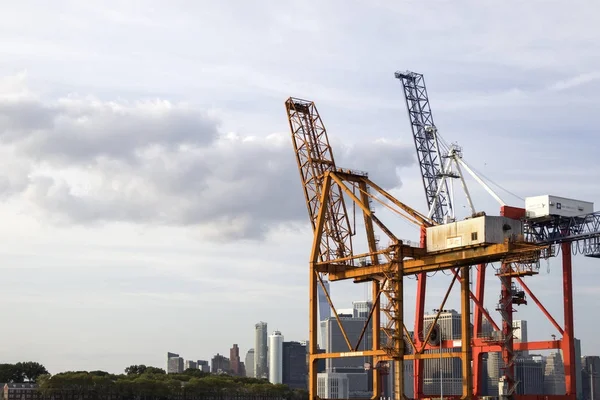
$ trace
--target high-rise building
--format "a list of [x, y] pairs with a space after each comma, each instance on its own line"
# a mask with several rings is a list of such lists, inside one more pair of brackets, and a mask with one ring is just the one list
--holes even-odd
[[350, 398], [349, 382], [348, 375], [344, 373], [338, 373], [326, 372], [317, 374], [317, 394], [320, 398], [333, 399], [346, 399]]
[[546, 358], [546, 362], [544, 374], [544, 394], [553, 395], [562, 395], [566, 393], [564, 364], [560, 352], [557, 351], [552, 353]]
[[230, 364], [230, 360], [226, 357], [218, 353], [212, 358], [211, 363], [211, 373], [216, 374], [229, 373], [231, 369]]
[[254, 370], [256, 378], [268, 378], [267, 355], [268, 348], [267, 339], [267, 323], [261, 321], [255, 325], [255, 335], [254, 358]]
[[239, 348], [237, 344], [233, 344], [232, 348], [230, 350], [230, 367], [233, 374], [239, 376], [241, 375], [241, 366], [240, 364], [241, 362], [239, 354]]
[[167, 352], [167, 373], [182, 373], [184, 370], [184, 359], [180, 357], [179, 358], [179, 354]]
[[186, 360], [184, 370], [191, 369], [197, 369], [198, 367], [197, 362], [195, 361], [190, 360]]
[[[515, 339], [514, 342], [528, 342], [527, 329], [527, 320], [513, 320], [513, 335]], [[519, 351], [518, 356], [522, 357], [528, 355], [528, 351]]]
[[[320, 322], [325, 337], [321, 347], [330, 353], [348, 351], [348, 347], [338, 323], [335, 317], [330, 318]], [[366, 318], [354, 318], [350, 316], [348, 317], [340, 317], [341, 323], [350, 342], [356, 344], [366, 322]], [[347, 357], [335, 359], [327, 359], [325, 363], [327, 372], [333, 372], [334, 368], [338, 370], [341, 368], [362, 368], [364, 371], [364, 363], [368, 360], [364, 357]], [[367, 328], [358, 350], [365, 350], [369, 349], [372, 343], [372, 330]]]
[[371, 309], [373, 305], [374, 304], [370, 301], [355, 301], [351, 304], [353, 304], [353, 317], [356, 318], [368, 318]]
[[[331, 308], [328, 301], [325, 293], [320, 284], [317, 288], [318, 308], [318, 316], [320, 322], [331, 317]], [[329, 281], [323, 279], [323, 285], [329, 294], [330, 287]]]
[[[331, 308], [328, 301], [324, 291], [320, 284], [317, 285], [318, 313], [318, 322], [323, 321], [329, 319], [331, 316]], [[317, 344], [322, 348], [322, 343], [324, 343], [325, 338], [325, 334], [320, 323], [318, 329], [318, 339]], [[323, 285], [329, 294], [330, 288], [329, 281], [323, 279]]]
[[[462, 370], [460, 358], [445, 358], [442, 360], [435, 358], [429, 359], [423, 361], [423, 390], [426, 395], [440, 395], [440, 386], [443, 385], [443, 395], [462, 395]], [[441, 312], [437, 322], [442, 340], [456, 340], [461, 339], [461, 315], [455, 310], [448, 310], [450, 311]], [[424, 315], [424, 336], [435, 318], [436, 314]], [[450, 349], [443, 349], [443, 352], [461, 352], [460, 347]], [[426, 353], [440, 353], [439, 349], [425, 350]]]
[[516, 388], [516, 393], [520, 395], [526, 395], [543, 394], [544, 388], [544, 363], [529, 356], [525, 356], [523, 357], [518, 357], [515, 361], [515, 377], [517, 382], [519, 382]]
[[199, 369], [203, 372], [210, 373], [210, 369], [209, 362], [206, 360], [197, 360], [197, 364], [198, 368]]
[[581, 358], [582, 368], [582, 396], [583, 400], [600, 399], [600, 356], [585, 356]]
[[269, 357], [270, 361], [269, 370], [269, 381], [273, 384], [282, 384], [282, 363], [283, 351], [282, 347], [284, 339], [280, 331], [276, 331], [271, 335], [269, 337]]
[[282, 347], [282, 383], [293, 389], [307, 389], [307, 376], [308, 372], [307, 365], [307, 347], [301, 343], [291, 341], [293, 342], [283, 342]]
[[249, 349], [245, 357], [246, 375], [248, 377], [255, 377], [254, 365], [255, 353], [254, 349], [252, 348], [250, 349]]

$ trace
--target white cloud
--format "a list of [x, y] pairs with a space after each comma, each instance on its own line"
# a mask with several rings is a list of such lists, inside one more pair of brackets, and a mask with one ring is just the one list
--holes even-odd
[[[285, 133], [250, 136], [220, 132], [216, 121], [209, 114], [186, 104], [179, 104], [160, 99], [149, 101], [102, 101], [92, 97], [70, 96], [45, 102], [27, 87], [22, 75], [4, 85], [6, 94], [0, 108], [0, 144], [13, 149], [21, 166], [28, 161], [31, 169], [25, 174], [22, 167], [1, 178], [3, 193], [15, 195], [19, 194], [33, 206], [40, 217], [59, 223], [125, 222], [204, 226], [211, 239], [260, 237], [277, 225], [307, 220], [302, 202], [300, 184], [289, 136]], [[356, 168], [368, 167], [375, 176], [381, 176], [381, 185], [391, 188], [402, 185], [397, 174], [400, 168], [413, 163], [411, 148], [397, 141], [372, 141], [366, 140], [359, 144], [340, 146], [338, 156], [342, 166], [347, 161]], [[28, 93], [26, 100], [18, 93]]]

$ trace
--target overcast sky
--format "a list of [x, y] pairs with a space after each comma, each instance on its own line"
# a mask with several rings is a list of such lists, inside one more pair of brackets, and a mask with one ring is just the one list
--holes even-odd
[[[600, 8], [595, 2], [524, 2], [310, 1], [296, 2], [264, 1], [25, 1], [0, 3], [0, 231], [2, 328], [0, 362], [41, 361], [51, 370], [102, 369], [117, 373], [130, 364], [141, 363], [165, 367], [166, 351], [178, 352], [187, 359], [208, 359], [238, 343], [243, 354], [253, 345], [254, 322], [265, 321], [289, 340], [307, 339], [307, 260], [312, 240], [283, 105], [288, 95], [315, 100], [329, 131], [339, 165], [370, 171], [371, 177], [407, 203], [424, 212], [425, 202], [400, 84], [393, 75], [397, 69], [425, 73], [436, 124], [447, 142], [459, 142], [469, 163], [518, 197], [501, 192], [509, 204], [523, 207], [522, 197], [548, 193], [600, 202], [597, 113], [600, 103], [600, 32], [597, 19]], [[597, 261], [576, 257], [574, 270], [576, 336], [582, 339], [583, 354], [600, 354], [600, 341], [593, 318], [600, 295]], [[553, 260], [527, 281], [560, 321], [560, 264]], [[548, 340], [554, 332], [531, 301], [514, 316], [530, 320], [530, 340]], [[363, 287], [331, 285], [335, 303], [342, 308], [369, 296]], [[489, 273], [486, 306], [494, 311], [499, 294], [499, 280]], [[496, 214], [498, 205], [482, 191], [473, 188], [477, 208]], [[427, 309], [437, 308], [447, 279], [439, 274], [430, 283], [437, 291], [428, 300]], [[407, 239], [419, 238], [416, 228], [395, 221], [390, 223]], [[409, 299], [406, 314], [413, 315], [413, 304]], [[449, 306], [459, 306], [455, 295]]]

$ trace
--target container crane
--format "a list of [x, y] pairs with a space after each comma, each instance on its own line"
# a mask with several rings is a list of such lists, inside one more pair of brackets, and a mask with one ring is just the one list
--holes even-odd
[[[460, 353], [444, 353], [442, 358], [460, 358], [462, 362], [463, 398], [471, 398], [473, 381], [470, 366], [472, 341], [469, 323], [470, 310], [469, 265], [512, 259], [537, 260], [549, 246], [524, 242], [518, 223], [512, 223], [517, 232], [498, 228], [511, 221], [503, 217], [480, 217], [479, 240], [471, 238], [468, 246], [445, 246], [448, 229], [401, 202], [368, 178], [366, 173], [338, 168], [335, 164], [326, 131], [313, 101], [290, 98], [285, 103], [294, 148], [313, 232], [313, 241], [309, 262], [309, 392], [310, 400], [317, 399], [317, 377], [316, 362], [320, 359], [351, 357], [372, 357], [375, 365], [389, 360], [393, 361], [394, 400], [404, 398], [403, 360], [437, 359], [440, 355], [425, 351], [436, 348], [429, 343], [434, 333], [435, 322], [428, 330], [422, 343], [413, 343], [404, 322], [404, 277], [444, 270], [453, 272], [453, 283], [460, 280], [462, 321]], [[373, 304], [357, 344], [352, 343], [322, 282], [325, 274], [331, 282], [351, 279], [355, 282], [372, 282]], [[342, 352], [317, 353], [317, 288], [319, 284], [324, 291], [349, 350]], [[413, 247], [402, 242], [374, 213], [370, 206], [370, 202], [376, 202], [389, 209], [397, 216], [409, 221], [419, 228], [431, 242], [428, 247]], [[344, 198], [362, 211], [367, 251], [357, 255], [350, 242], [349, 220]], [[369, 322], [372, 322], [372, 344], [370, 350], [358, 350]], [[373, 399], [377, 399], [381, 394], [377, 370], [373, 369]], [[389, 244], [379, 249], [375, 238], [375, 230], [388, 238]], [[451, 286], [439, 308], [444, 308]], [[383, 343], [379, 340], [382, 331], [388, 339]], [[381, 298], [387, 298], [386, 307], [381, 306]], [[431, 240], [434, 236], [439, 238], [438, 242]]]
[[[574, 342], [572, 275], [572, 254], [580, 253], [590, 257], [600, 258], [600, 213], [593, 213], [593, 204], [574, 200], [546, 196], [545, 207], [546, 212], [539, 213], [539, 204], [533, 204], [537, 198], [527, 198], [525, 208], [510, 207], [464, 162], [459, 148], [453, 145], [445, 155], [440, 153], [438, 131], [434, 125], [423, 75], [409, 71], [395, 73], [395, 77], [402, 82], [407, 107], [429, 208], [429, 215], [440, 224], [440, 217], [454, 217], [451, 192], [448, 198], [447, 178], [460, 178], [472, 212], [475, 211], [461, 171], [461, 166], [501, 204], [501, 215], [522, 221], [524, 238], [527, 242], [550, 246], [543, 257], [555, 256], [558, 248], [562, 253], [564, 316], [564, 328], [560, 326], [521, 278], [537, 274], [534, 260], [505, 258], [498, 273], [501, 283], [501, 295], [497, 310], [502, 316], [502, 328], [499, 335], [482, 336], [482, 316], [486, 317], [496, 331], [500, 330], [483, 307], [485, 275], [485, 264], [478, 265], [476, 296], [471, 295], [475, 305], [473, 337], [473, 396], [481, 396], [479, 385], [482, 376], [481, 355], [486, 352], [501, 350], [504, 363], [504, 373], [499, 394], [503, 398], [517, 397], [525, 399], [529, 396], [514, 396], [517, 383], [514, 378], [515, 351], [526, 350], [561, 349], [564, 355], [566, 390], [565, 396], [544, 396], [548, 398], [553, 397], [574, 399], [576, 392]], [[526, 304], [525, 293], [531, 298], [561, 335], [561, 339], [543, 342], [514, 343], [512, 322], [513, 304]], [[419, 280], [415, 332], [421, 332], [425, 289], [424, 279]], [[415, 361], [415, 397], [422, 397], [422, 367]], [[561, 211], [561, 201], [571, 206], [569, 211]], [[512, 284], [514, 278], [524, 290], [519, 290]], [[553, 198], [556, 205], [555, 210], [549, 210]], [[446, 158], [446, 163], [442, 165], [441, 158]], [[453, 163], [458, 173], [453, 173]]]

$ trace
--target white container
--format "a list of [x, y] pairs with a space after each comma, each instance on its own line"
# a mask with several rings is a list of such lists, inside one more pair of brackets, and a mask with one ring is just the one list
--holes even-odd
[[552, 216], [572, 217], [592, 213], [594, 208], [593, 203], [584, 201], [549, 195], [544, 195], [540, 196], [528, 197], [525, 200], [525, 206], [527, 217], [531, 219], [542, 218]]
[[499, 216], [483, 216], [427, 228], [426, 233], [426, 243], [428, 252], [436, 252], [456, 248], [486, 244], [494, 244], [503, 243], [506, 238], [516, 238], [523, 233], [522, 225], [521, 221]]

